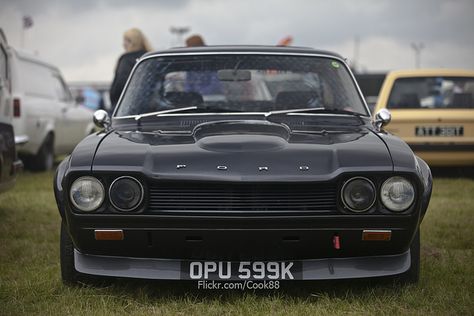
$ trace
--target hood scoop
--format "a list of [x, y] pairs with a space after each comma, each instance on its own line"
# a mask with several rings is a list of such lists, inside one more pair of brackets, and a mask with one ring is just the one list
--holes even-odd
[[211, 122], [197, 125], [192, 132], [197, 145], [201, 148], [210, 151], [218, 152], [269, 151], [275, 151], [280, 150], [286, 147], [291, 134], [289, 128], [282, 124], [278, 124], [265, 121], [259, 121], [248, 120], [244, 121], [223, 121]]

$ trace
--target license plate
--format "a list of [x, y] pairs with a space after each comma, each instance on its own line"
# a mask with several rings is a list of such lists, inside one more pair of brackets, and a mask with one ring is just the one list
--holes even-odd
[[181, 279], [192, 280], [296, 280], [301, 279], [302, 273], [302, 265], [301, 261], [256, 261], [252, 262], [248, 261], [237, 262], [233, 261], [182, 261], [181, 266]]
[[419, 137], [429, 136], [450, 137], [459, 137], [464, 135], [464, 130], [463, 126], [416, 126], [415, 131], [415, 135]]

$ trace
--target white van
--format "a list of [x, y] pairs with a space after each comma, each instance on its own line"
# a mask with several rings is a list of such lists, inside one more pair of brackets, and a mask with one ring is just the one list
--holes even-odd
[[8, 52], [8, 45], [6, 37], [2, 29], [0, 27], [0, 193], [9, 189], [15, 184], [17, 174], [21, 169], [23, 165], [21, 161], [17, 159], [15, 148], [14, 133], [12, 123], [12, 109], [11, 86], [10, 56]]
[[39, 171], [52, 169], [55, 155], [67, 154], [71, 152], [79, 141], [95, 130], [92, 120], [93, 111], [75, 103], [67, 86], [62, 77], [58, 68], [41, 60], [36, 56], [12, 49], [12, 61], [11, 65], [12, 75], [13, 115], [13, 122], [18, 153], [23, 160], [27, 168]]

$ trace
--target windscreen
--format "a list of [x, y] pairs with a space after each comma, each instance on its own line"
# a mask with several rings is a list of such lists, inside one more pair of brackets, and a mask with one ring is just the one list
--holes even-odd
[[115, 116], [138, 115], [187, 107], [195, 107], [203, 112], [264, 112], [305, 108], [324, 108], [330, 110], [344, 110], [367, 115], [366, 109], [357, 90], [354, 82], [345, 66], [337, 60], [320, 57], [267, 55], [224, 55], [205, 55], [162, 57], [150, 58], [141, 62], [134, 72], [117, 110]]
[[393, 109], [413, 109], [456, 108], [474, 108], [473, 95], [474, 97], [474, 77], [417, 77], [413, 78], [401, 78], [396, 80], [388, 101], [387, 107]]

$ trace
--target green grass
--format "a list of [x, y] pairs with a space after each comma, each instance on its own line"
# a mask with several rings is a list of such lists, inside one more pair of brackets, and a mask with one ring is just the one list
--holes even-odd
[[422, 266], [421, 279], [418, 285], [405, 287], [388, 284], [370, 283], [366, 281], [346, 282], [316, 282], [285, 286], [283, 290], [268, 292], [232, 292], [196, 291], [194, 285], [163, 282], [118, 281], [104, 287], [66, 287], [60, 281], [58, 248], [60, 218], [57, 212], [52, 191], [52, 173], [24, 173], [19, 179], [15, 189], [0, 195], [0, 315], [34, 314], [43, 315], [53, 314], [110, 315], [127, 313], [132, 314], [184, 315], [195, 314], [219, 315], [224, 314], [367, 314], [374, 315], [387, 314], [443, 314], [454, 315], [474, 313], [474, 207], [474, 179], [436, 179], [430, 207], [422, 227]]

